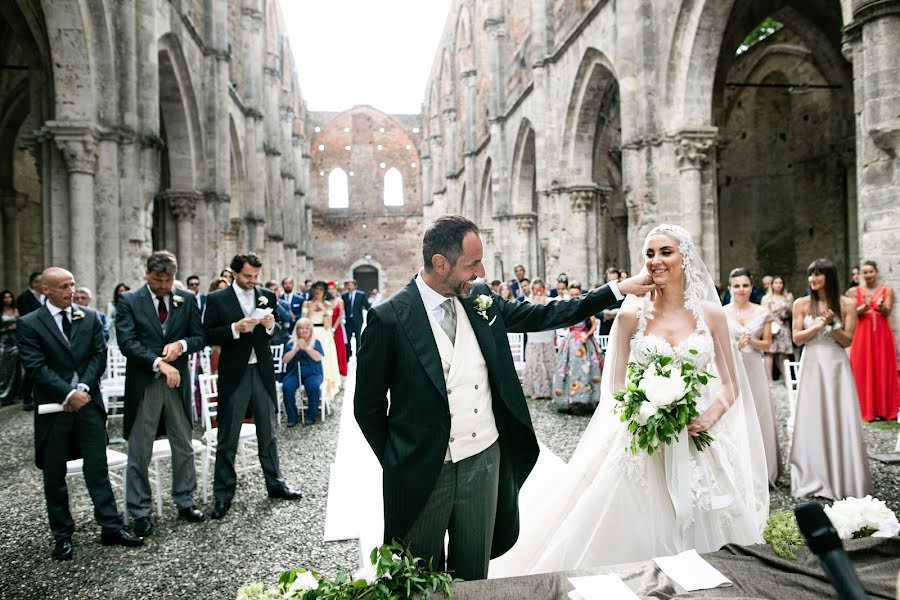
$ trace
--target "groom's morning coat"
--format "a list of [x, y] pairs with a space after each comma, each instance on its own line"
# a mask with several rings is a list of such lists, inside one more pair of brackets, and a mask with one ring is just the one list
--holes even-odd
[[[354, 416], [383, 468], [384, 541], [404, 538], [426, 502], [441, 470], [449, 442], [451, 422], [445, 381], [439, 353], [421, 296], [414, 280], [384, 303], [369, 310], [358, 358]], [[497, 513], [491, 557], [499, 556], [511, 548], [519, 535], [518, 492], [537, 460], [539, 449], [522, 389], [515, 370], [507, 333], [547, 330], [574, 325], [617, 301], [614, 294], [606, 285], [579, 298], [542, 305], [504, 301], [482, 284], [476, 284], [470, 297], [462, 302], [484, 357], [490, 381], [493, 407], [501, 451]], [[486, 310], [487, 320], [478, 313], [473, 301], [481, 294], [491, 295], [494, 304]]]

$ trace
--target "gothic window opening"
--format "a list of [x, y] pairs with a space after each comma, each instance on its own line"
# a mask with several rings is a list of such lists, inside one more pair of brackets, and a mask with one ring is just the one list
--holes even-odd
[[395, 168], [390, 168], [386, 173], [384, 179], [384, 206], [401, 206], [404, 204], [403, 195], [403, 185], [401, 173]]
[[329, 208], [349, 208], [349, 199], [348, 180], [346, 172], [340, 168], [335, 168], [329, 173], [328, 180], [328, 202]]

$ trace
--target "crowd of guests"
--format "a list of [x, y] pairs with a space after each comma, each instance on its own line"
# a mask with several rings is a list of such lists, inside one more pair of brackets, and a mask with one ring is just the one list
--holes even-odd
[[[832, 498], [861, 497], [872, 491], [860, 421], [896, 420], [900, 403], [900, 381], [894, 339], [888, 320], [894, 301], [893, 289], [880, 281], [877, 263], [867, 260], [851, 272], [849, 289], [841, 290], [835, 263], [821, 258], [808, 266], [808, 287], [796, 298], [787, 287], [784, 277], [766, 275], [757, 282], [746, 268], [734, 268], [720, 296], [728, 318], [729, 328], [752, 390], [754, 406], [761, 426], [770, 483], [773, 487], [783, 472], [771, 389], [778, 381], [786, 361], [800, 360], [797, 391], [791, 411], [789, 460], [792, 494], [798, 497], [817, 496]], [[565, 336], [551, 332], [527, 333], [522, 390], [533, 399], [552, 399], [560, 413], [591, 414], [598, 404], [604, 352], [598, 341], [609, 334], [619, 306], [606, 310], [565, 331]], [[505, 300], [540, 304], [583, 294], [582, 284], [561, 273], [550, 292], [541, 279], [528, 280], [523, 266], [518, 265], [511, 280], [490, 282], [493, 291]], [[612, 267], [605, 272], [608, 283], [628, 276], [623, 271]]]

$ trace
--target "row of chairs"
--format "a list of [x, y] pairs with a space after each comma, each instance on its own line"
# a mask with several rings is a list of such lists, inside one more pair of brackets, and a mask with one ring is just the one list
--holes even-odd
[[[519, 333], [507, 333], [508, 339], [513, 358], [514, 364], [519, 380], [523, 380], [525, 368], [525, 334]], [[607, 350], [609, 335], [600, 335], [595, 332], [594, 336], [602, 352]], [[561, 345], [569, 330], [561, 329], [556, 331], [557, 341], [557, 348]]]

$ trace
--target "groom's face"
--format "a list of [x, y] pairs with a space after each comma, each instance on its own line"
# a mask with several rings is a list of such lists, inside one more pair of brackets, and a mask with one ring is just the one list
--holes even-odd
[[447, 293], [451, 293], [461, 298], [467, 298], [471, 293], [474, 280], [478, 277], [485, 278], [485, 271], [482, 263], [483, 249], [481, 239], [477, 234], [469, 232], [464, 239], [462, 246], [463, 251], [445, 278], [444, 285]]

